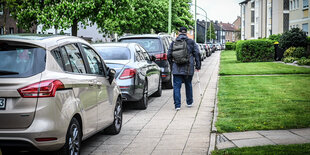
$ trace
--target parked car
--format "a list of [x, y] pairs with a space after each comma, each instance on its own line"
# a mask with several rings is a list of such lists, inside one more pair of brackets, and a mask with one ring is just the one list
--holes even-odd
[[170, 89], [173, 87], [172, 82], [171, 67], [167, 59], [168, 50], [171, 43], [173, 39], [171, 36], [167, 35], [163, 35], [159, 34], [160, 35], [152, 34], [148, 34], [144, 35], [139, 35], [125, 36], [120, 38], [119, 41], [122, 42], [127, 42], [137, 43], [141, 45], [150, 55], [155, 55], [156, 59], [155, 63], [161, 68], [161, 74], [163, 86]]
[[203, 44], [204, 46], [205, 51], [206, 49], [206, 55], [207, 57], [211, 56], [212, 52], [208, 44]]
[[203, 61], [205, 57], [205, 51], [202, 45], [198, 43], [197, 44], [197, 45], [199, 49], [200, 57], [201, 61]]
[[84, 40], [76, 37], [65, 36], [30, 35], [21, 34], [19, 35], [4, 35], [0, 36], [0, 121], [0, 147], [3, 151], [11, 149], [15, 150], [19, 147], [30, 149], [37, 149], [43, 151], [56, 151], [60, 154], [80, 154], [81, 141], [100, 131], [105, 131], [111, 134], [118, 134], [122, 126], [122, 103], [121, 92], [114, 79], [115, 74], [115, 70], [106, 66], [103, 60], [93, 47]]
[[222, 47], [220, 43], [217, 43], [216, 46], [216, 50], [222, 50]]
[[150, 56], [143, 47], [136, 43], [111, 43], [107, 44], [94, 44], [94, 46], [103, 58], [108, 66], [116, 70], [116, 79], [122, 93], [123, 101], [138, 101], [136, 106], [140, 109], [146, 109], [148, 105], [148, 96], [151, 96], [152, 94], [157, 97], [161, 96], [162, 91], [161, 74], [160, 68], [155, 62], [155, 56]]
[[205, 49], [203, 44], [199, 44], [200, 47], [202, 51], [203, 57], [204, 60], [207, 56], [207, 52], [206, 49]]

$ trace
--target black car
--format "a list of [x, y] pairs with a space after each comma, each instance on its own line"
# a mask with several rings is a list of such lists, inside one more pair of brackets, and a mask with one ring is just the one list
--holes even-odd
[[169, 47], [173, 39], [170, 35], [154, 34], [147, 34], [143, 35], [134, 35], [121, 37], [118, 42], [131, 42], [140, 44], [143, 48], [147, 50], [147, 52], [151, 55], [155, 55], [156, 59], [155, 63], [161, 68], [161, 74], [163, 85], [165, 88], [169, 88], [170, 90], [173, 86], [172, 85], [172, 81], [171, 68], [167, 58], [168, 50]]

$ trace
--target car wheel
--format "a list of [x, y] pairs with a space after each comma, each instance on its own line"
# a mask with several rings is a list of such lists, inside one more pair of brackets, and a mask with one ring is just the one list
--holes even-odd
[[113, 124], [112, 124], [108, 127], [105, 129], [104, 128], [104, 133], [114, 135], [118, 134], [121, 130], [122, 124], [122, 115], [123, 111], [122, 106], [122, 102], [121, 98], [118, 98], [116, 102], [116, 105], [114, 111], [114, 119]]
[[172, 79], [172, 75], [170, 73], [170, 80], [164, 84], [165, 88], [168, 89], [172, 89], [173, 87]]
[[66, 136], [66, 142], [63, 148], [55, 153], [55, 154], [60, 155], [72, 155], [76, 154], [79, 155], [80, 153], [81, 145], [81, 141], [82, 137], [81, 128], [79, 123], [77, 119], [75, 118], [73, 118], [70, 123]]
[[142, 99], [138, 101], [136, 107], [139, 109], [143, 110], [147, 109], [148, 103], [148, 84], [146, 80], [145, 83], [143, 91]]
[[156, 97], [160, 97], [162, 94], [162, 84], [161, 75], [159, 78], [158, 89], [154, 94], [153, 96]]

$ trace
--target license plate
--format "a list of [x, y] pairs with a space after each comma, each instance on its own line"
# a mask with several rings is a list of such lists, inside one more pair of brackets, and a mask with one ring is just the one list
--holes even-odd
[[6, 106], [6, 99], [4, 98], [0, 98], [0, 110], [4, 110]]

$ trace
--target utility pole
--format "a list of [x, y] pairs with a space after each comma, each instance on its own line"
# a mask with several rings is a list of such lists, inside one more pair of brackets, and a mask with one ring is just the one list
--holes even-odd
[[197, 42], [197, 14], [196, 16], [197, 12], [197, 0], [195, 0], [195, 9], [194, 13], [195, 21], [195, 31], [194, 36], [195, 34], [194, 39], [195, 37], [195, 42]]
[[172, 0], [169, 0], [168, 16], [168, 34], [171, 34], [171, 30], [172, 20], [171, 22], [172, 14]]

